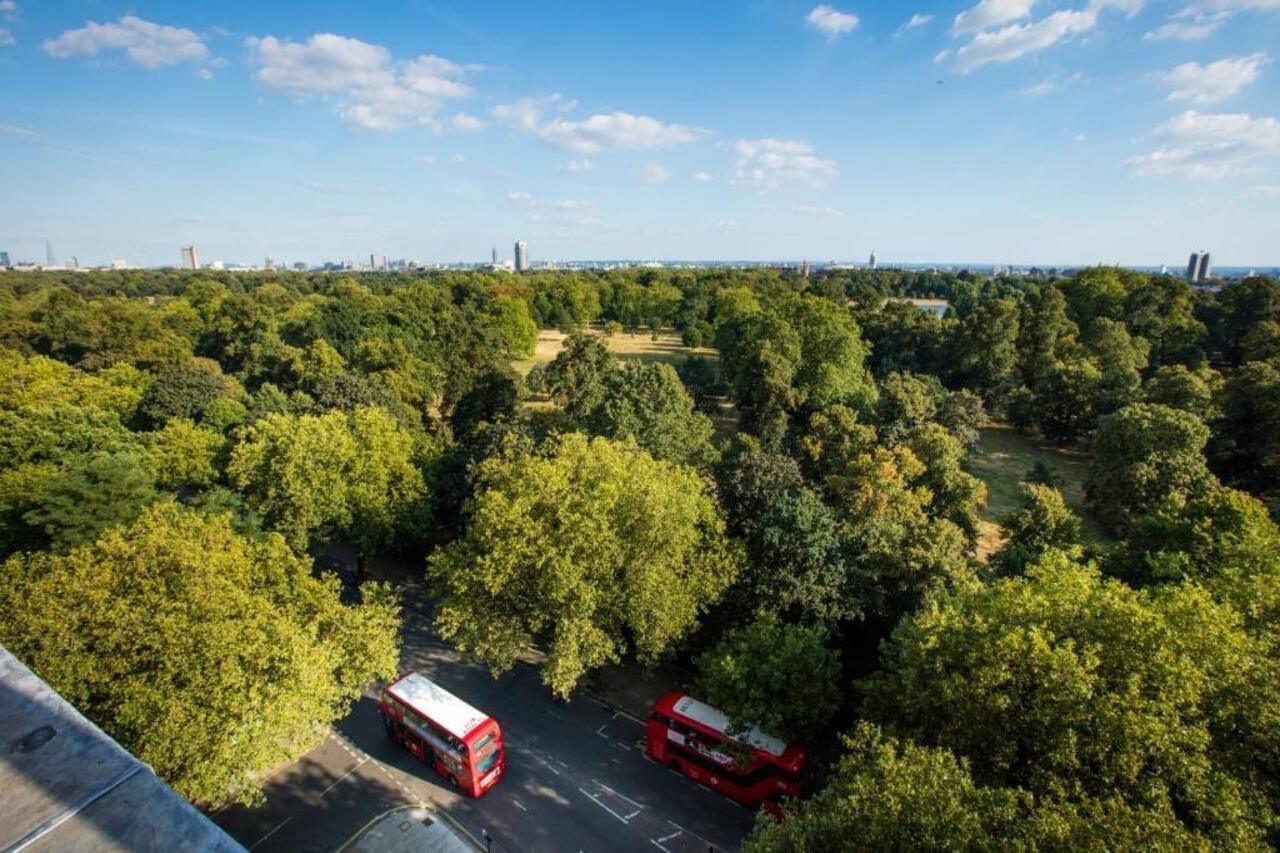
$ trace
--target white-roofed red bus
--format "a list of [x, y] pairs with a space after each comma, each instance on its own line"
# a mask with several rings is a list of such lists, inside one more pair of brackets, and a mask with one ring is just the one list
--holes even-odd
[[384, 688], [381, 695], [380, 712], [389, 735], [420, 760], [430, 765], [460, 791], [478, 797], [494, 786], [505, 770], [505, 757], [500, 729], [496, 721], [416, 672], [408, 672]]
[[763, 807], [780, 817], [779, 801], [782, 797], [799, 796], [802, 789], [802, 777], [808, 758], [807, 751], [799, 745], [788, 745], [754, 728], [740, 737], [728, 735], [729, 719], [724, 713], [681, 692], [669, 692], [654, 704], [647, 726], [647, 754], [660, 763], [674, 767], [693, 779], [748, 807]]

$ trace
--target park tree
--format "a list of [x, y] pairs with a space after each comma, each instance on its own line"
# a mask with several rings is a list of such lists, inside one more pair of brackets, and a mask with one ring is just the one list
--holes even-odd
[[940, 403], [947, 393], [934, 377], [922, 377], [901, 373], [891, 373], [880, 381], [876, 415], [879, 437], [891, 444], [900, 443], [913, 429], [935, 419]]
[[206, 360], [171, 366], [161, 371], [147, 388], [138, 407], [138, 414], [144, 425], [152, 428], [161, 426], [170, 419], [177, 418], [195, 420], [212, 401], [227, 394], [228, 386], [215, 365]]
[[937, 422], [944, 427], [966, 447], [970, 448], [978, 444], [981, 437], [981, 429], [987, 425], [987, 415], [981, 397], [966, 388], [946, 394], [940, 403], [936, 417]]
[[747, 560], [725, 602], [739, 619], [760, 611], [781, 614], [787, 618], [819, 623], [832, 623], [858, 617], [861, 613], [846, 557], [845, 529], [834, 510], [810, 489], [793, 487], [784, 491], [767, 493], [762, 501], [763, 511], [752, 519], [744, 539]]
[[1150, 362], [1153, 366], [1183, 365], [1194, 369], [1203, 366], [1205, 361], [1204, 345], [1207, 332], [1206, 326], [1195, 317], [1194, 293], [1189, 283], [1183, 279], [1170, 276], [1152, 276], [1129, 290], [1126, 300], [1124, 321], [1131, 332], [1149, 342], [1151, 346]]
[[925, 423], [911, 430], [905, 437], [905, 443], [924, 467], [924, 472], [915, 481], [915, 485], [925, 487], [930, 494], [929, 512], [934, 517], [951, 521], [963, 531], [971, 541], [976, 537], [981, 513], [987, 502], [987, 487], [981, 480], [963, 469], [967, 450], [962, 443], [942, 426], [935, 423]]
[[203, 488], [212, 485], [219, 477], [217, 457], [225, 445], [225, 439], [220, 432], [205, 426], [199, 426], [186, 419], [168, 420], [162, 428], [148, 436], [148, 451], [150, 466], [155, 473], [157, 484], [164, 488], [175, 489], [186, 487]]
[[1143, 386], [1143, 402], [1162, 405], [1188, 412], [1208, 423], [1214, 415], [1214, 388], [1218, 383], [1218, 375], [1208, 367], [1194, 373], [1181, 363], [1159, 367]]
[[1280, 696], [1280, 683], [1266, 648], [1244, 630], [1238, 613], [1195, 585], [1181, 585], [1153, 593], [1136, 591], [1056, 551], [1025, 575], [943, 595], [902, 623], [884, 649], [884, 669], [867, 681], [867, 716], [924, 745], [946, 748], [970, 762], [975, 777], [987, 784], [1025, 789], [1036, 797], [1075, 802], [1093, 798], [1116, 798], [1132, 809], [1172, 812], [1187, 829], [1228, 847], [1259, 847], [1273, 823], [1275, 788], [1265, 780], [1272, 771], [1278, 734], [1271, 708]]
[[481, 424], [513, 417], [516, 413], [523, 395], [523, 385], [518, 374], [509, 368], [490, 371], [480, 376], [472, 388], [462, 395], [454, 409], [451, 420], [455, 434], [464, 436], [471, 433]]
[[872, 449], [877, 444], [877, 429], [871, 425], [860, 422], [858, 412], [845, 406], [834, 405], [811, 414], [803, 434], [798, 437], [797, 444], [798, 455], [811, 479], [822, 484], [827, 478], [844, 472], [858, 457]]
[[1250, 490], [1260, 495], [1275, 507], [1280, 505], [1280, 365], [1266, 362], [1250, 362], [1230, 373], [1220, 396], [1220, 415], [1214, 425], [1214, 436], [1210, 451], [1215, 470], [1230, 484]]
[[1209, 429], [1192, 414], [1158, 405], [1139, 403], [1127, 407], [1101, 420], [1093, 443], [1094, 459], [1090, 467], [1086, 485], [1086, 496], [1090, 507], [1102, 523], [1114, 532], [1124, 532], [1134, 519], [1152, 510], [1165, 500], [1175, 496], [1196, 497], [1215, 482], [1207, 467], [1203, 452], [1209, 437]]
[[1136, 400], [1141, 387], [1142, 373], [1148, 362], [1149, 346], [1145, 340], [1131, 336], [1121, 322], [1099, 317], [1090, 327], [1082, 341], [1098, 366], [1100, 376], [1093, 393], [1092, 409], [1100, 416], [1110, 413]]
[[727, 631], [716, 644], [696, 658], [698, 696], [730, 717], [730, 732], [741, 737], [754, 728], [787, 742], [809, 741], [822, 731], [834, 715], [840, 703], [839, 681], [841, 668], [838, 654], [828, 646], [828, 636], [823, 628], [780, 622], [776, 617], [765, 615], [745, 626]]
[[565, 339], [564, 349], [540, 373], [538, 390], [550, 395], [574, 421], [582, 421], [601, 403], [605, 392], [605, 381], [616, 365], [604, 342], [598, 336], [577, 332]]
[[353, 536], [363, 558], [373, 549], [388, 544], [402, 526], [410, 523], [425, 497], [425, 482], [414, 460], [414, 436], [381, 408], [358, 408], [350, 416], [340, 412], [298, 416], [269, 414], [245, 429], [226, 469], [230, 481], [245, 496], [248, 507], [263, 517], [270, 528], [281, 533], [295, 549], [304, 550], [313, 537], [330, 538], [339, 535]]
[[1086, 333], [1097, 319], [1119, 320], [1123, 319], [1126, 298], [1128, 294], [1123, 271], [1116, 267], [1099, 267], [1083, 269], [1062, 283], [1061, 287], [1066, 298], [1068, 314], [1082, 331]]
[[1037, 563], [1051, 550], [1075, 552], [1081, 544], [1081, 521], [1066, 504], [1060, 491], [1048, 485], [1031, 483], [1022, 486], [1022, 502], [1020, 507], [1003, 519], [1001, 523], [1007, 538], [999, 550], [992, 556], [991, 563], [999, 572], [1009, 575], [1022, 574], [1028, 566]]
[[45, 356], [26, 357], [12, 350], [0, 349], [0, 408], [14, 409], [65, 404], [80, 407], [91, 407], [115, 414], [122, 420], [129, 420], [134, 414], [144, 393], [147, 378], [134, 369], [123, 366], [110, 369], [97, 374], [90, 374]]
[[1040, 382], [1032, 408], [1037, 424], [1044, 436], [1054, 442], [1063, 443], [1087, 436], [1096, 427], [1097, 415], [1094, 406], [1097, 397], [1096, 390], [1102, 381], [1102, 374], [1093, 360], [1083, 358], [1055, 364]]
[[581, 423], [590, 433], [612, 439], [632, 439], [657, 459], [703, 467], [715, 460], [716, 453], [710, 442], [714, 429], [710, 418], [695, 411], [693, 400], [676, 373], [669, 365], [628, 362], [611, 371], [606, 377], [600, 402]]
[[765, 450], [752, 436], [738, 436], [730, 451], [717, 467], [717, 489], [730, 533], [740, 537], [749, 537], [753, 535], [765, 513], [780, 494], [804, 486], [805, 480], [799, 465], [793, 457], [784, 453]]
[[505, 354], [512, 359], [527, 358], [534, 355], [538, 336], [538, 326], [531, 315], [526, 301], [512, 296], [497, 296], [486, 305], [486, 312], [503, 345]]
[[989, 299], [981, 302], [976, 312], [963, 319], [955, 337], [952, 367], [953, 381], [979, 394], [989, 409], [996, 412], [1002, 412], [1009, 395], [1018, 385], [1016, 373], [1019, 326], [1019, 307], [1011, 299]]
[[829, 478], [826, 487], [839, 513], [846, 519], [847, 552], [857, 604], [865, 616], [887, 631], [905, 614], [914, 610], [926, 597], [941, 590], [972, 583], [975, 577], [967, 555], [968, 544], [962, 530], [949, 520], [933, 518], [929, 513], [932, 495], [926, 486], [916, 485], [928, 470], [906, 446], [891, 449], [879, 448], [854, 459], [845, 473]]
[[652, 664], [689, 630], [732, 581], [739, 557], [724, 535], [724, 522], [696, 474], [686, 467], [656, 460], [633, 444], [572, 434], [556, 439], [544, 454], [513, 453], [492, 458], [474, 467], [477, 484], [465, 536], [430, 557], [428, 573], [441, 598], [436, 621], [443, 636], [499, 673], [508, 669], [534, 643], [547, 650], [541, 678], [558, 695], [567, 697], [586, 672], [632, 651], [643, 664]]
[[310, 562], [295, 555], [278, 535], [254, 540], [233, 533], [228, 516], [210, 517], [163, 502], [63, 557], [40, 554], [12, 557], [0, 567], [0, 639], [76, 707], [150, 766], [182, 795], [201, 805], [259, 801], [262, 775], [312, 749], [372, 679], [393, 676], [397, 663], [398, 608], [390, 588], [372, 584], [363, 588], [363, 605], [343, 606], [336, 578], [313, 576]]
[[1067, 316], [1066, 299], [1061, 289], [1055, 286], [1044, 286], [1029, 295], [1022, 309], [1018, 340], [1018, 364], [1023, 384], [1033, 390], [1038, 390], [1059, 362], [1078, 357], [1080, 350], [1077, 340], [1079, 331], [1075, 323]]
[[155, 473], [146, 454], [135, 450], [116, 453], [94, 453], [68, 459], [59, 467], [31, 484], [32, 490], [23, 498], [27, 508], [21, 517], [28, 527], [40, 533], [53, 550], [63, 552], [92, 541], [106, 529], [132, 521], [143, 509], [161, 497], [156, 488]]

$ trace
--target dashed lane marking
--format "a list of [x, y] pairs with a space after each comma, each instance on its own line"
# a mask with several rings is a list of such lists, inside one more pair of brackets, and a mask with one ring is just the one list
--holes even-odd
[[629, 818], [623, 816], [616, 812], [594, 795], [581, 788], [577, 789], [587, 797], [621, 822], [625, 824], [629, 824]]
[[333, 782], [322, 791], [319, 796], [322, 798], [331, 790], [354, 773], [369, 760], [368, 755], [362, 758], [344, 774]]

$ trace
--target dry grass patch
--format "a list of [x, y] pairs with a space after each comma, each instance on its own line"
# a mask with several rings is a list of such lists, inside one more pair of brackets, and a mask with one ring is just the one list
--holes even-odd
[[[692, 348], [685, 346], [679, 334], [672, 332], [662, 332], [656, 338], [648, 333], [627, 334], [621, 333], [604, 339], [611, 353], [622, 359], [666, 363], [675, 368], [691, 355], [717, 360], [718, 352], [711, 348]], [[513, 362], [513, 367], [523, 376], [527, 376], [536, 363], [550, 363], [563, 348], [567, 335], [557, 330], [543, 330], [539, 332], [534, 357]], [[602, 334], [600, 330], [592, 328], [592, 334]]]

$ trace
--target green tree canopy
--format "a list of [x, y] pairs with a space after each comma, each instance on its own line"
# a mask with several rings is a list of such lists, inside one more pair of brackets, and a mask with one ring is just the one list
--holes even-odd
[[396, 673], [398, 608], [389, 588], [365, 586], [362, 606], [342, 606], [335, 577], [313, 578], [310, 563], [294, 555], [281, 538], [246, 539], [233, 532], [227, 516], [207, 517], [166, 502], [143, 512], [131, 525], [108, 531], [96, 542], [60, 557], [41, 554], [10, 558], [0, 569], [0, 639], [63, 695], [189, 799], [202, 804], [258, 801], [261, 774], [294, 759], [322, 741], [326, 727], [341, 716], [369, 681]]
[[1150, 511], [1171, 496], [1195, 497], [1213, 484], [1215, 478], [1209, 473], [1203, 454], [1210, 430], [1194, 415], [1159, 405], [1134, 404], [1104, 418], [1100, 423], [1093, 442], [1094, 458], [1088, 474], [1086, 493], [1090, 507], [1102, 522], [1114, 531], [1124, 531], [1133, 519]]
[[694, 625], [698, 617], [732, 581], [738, 557], [724, 536], [724, 523], [698, 477], [688, 468], [656, 460], [634, 445], [573, 433], [558, 439], [542, 454], [516, 453], [493, 458], [476, 466], [477, 492], [471, 502], [466, 536], [429, 558], [429, 575], [442, 597], [436, 620], [441, 634], [500, 673], [536, 642], [548, 651], [542, 679], [556, 694], [567, 696], [584, 673], [633, 649], [642, 663], [651, 663]]
[[1001, 521], [1007, 538], [990, 562], [1002, 572], [1011, 575], [1021, 574], [1027, 566], [1036, 563], [1050, 550], [1071, 551], [1080, 547], [1081, 521], [1066, 504], [1060, 491], [1048, 485], [1029, 483], [1022, 487], [1022, 506]]
[[710, 442], [714, 429], [710, 418], [695, 411], [694, 402], [673, 368], [668, 365], [626, 362], [606, 375], [600, 401], [581, 423], [590, 433], [612, 439], [632, 439], [657, 459], [703, 467], [714, 461], [717, 455]]
[[822, 731], [837, 710], [841, 699], [838, 685], [840, 670], [839, 656], [827, 645], [827, 635], [823, 628], [785, 624], [770, 616], [763, 616], [748, 625], [727, 631], [714, 646], [698, 656], [695, 662], [698, 673], [697, 687], [700, 697], [729, 716], [732, 732], [742, 735], [757, 726], [766, 733], [790, 742], [806, 742]]

